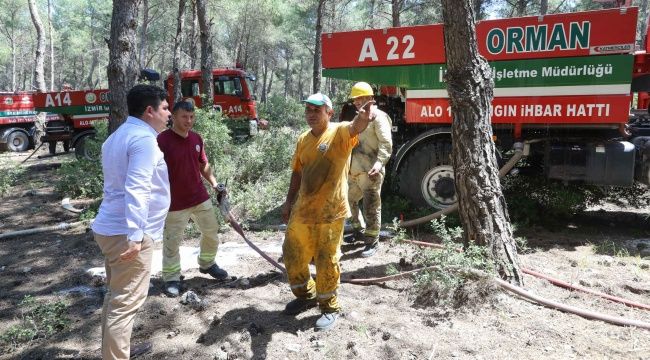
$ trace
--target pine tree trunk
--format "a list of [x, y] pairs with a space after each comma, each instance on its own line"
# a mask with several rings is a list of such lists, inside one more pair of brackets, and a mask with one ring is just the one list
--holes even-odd
[[[99, 63], [99, 50], [95, 48], [96, 46], [94, 36], [95, 36], [94, 31], [94, 26], [91, 26], [90, 39], [90, 46], [92, 54], [91, 57], [91, 63], [87, 78], [86, 79], [86, 85], [91, 89], [95, 89], [95, 83], [93, 80], [94, 72], [97, 67]], [[94, 13], [91, 17], [91, 21], [94, 21]]]
[[546, 15], [548, 11], [548, 0], [540, 0], [540, 15]]
[[[262, 90], [260, 96], [260, 102], [265, 103], [267, 99], [267, 90], [266, 92], [267, 86], [269, 64], [269, 62], [268, 57], [264, 56], [263, 59], [263, 67], [262, 86]], [[265, 53], [267, 53], [266, 50]]]
[[139, 0], [114, 0], [113, 5], [109, 45], [109, 61], [107, 72], [110, 94], [110, 106], [109, 133], [115, 131], [126, 119], [128, 115], [128, 109], [126, 101], [126, 96], [131, 87], [135, 85], [138, 75], [138, 65], [135, 45], [138, 20], [138, 10]]
[[16, 48], [15, 41], [12, 37], [10, 44], [11, 45], [12, 65], [12, 85], [11, 89], [12, 91], [16, 91], [17, 90], [16, 85], [17, 87], [16, 80], [16, 73], [17, 75], [16, 68]]
[[197, 5], [196, 0], [191, 0], [191, 7], [192, 13], [191, 11], [192, 20], [189, 38], [188, 37], [190, 64], [190, 69], [196, 69], [197, 47], [196, 34], [198, 26]]
[[48, 0], [47, 5], [48, 3], [48, 16], [49, 38], [50, 62], [50, 91], [54, 91], [54, 51], [53, 40], [54, 36], [52, 24], [52, 0]]
[[289, 90], [291, 77], [290, 70], [290, 61], [292, 57], [292, 53], [289, 47], [287, 45], [287, 49], [285, 49], [286, 61], [285, 77], [284, 88], [284, 97], [286, 100], [289, 94]]
[[142, 12], [143, 10], [142, 22], [140, 26], [139, 45], [139, 68], [143, 69], [147, 67], [148, 45], [148, 34], [147, 36], [149, 21], [149, 0], [142, 0]]
[[205, 108], [211, 108], [214, 101], [214, 90], [212, 75], [212, 55], [211, 32], [211, 28], [212, 24], [208, 17], [206, 6], [207, 0], [197, 0], [197, 12], [200, 31], [201, 53], [201, 82], [203, 106]]
[[400, 17], [402, 2], [404, 0], [391, 0], [391, 9], [392, 23], [392, 27], [400, 27], [401, 25]]
[[37, 91], [42, 92], [46, 92], [46, 86], [44, 76], [44, 57], [45, 49], [44, 28], [34, 0], [28, 0], [28, 3], [32, 21], [37, 35], [37, 41], [35, 55], [34, 80], [34, 86]]
[[180, 53], [181, 45], [183, 41], [183, 33], [185, 13], [186, 4], [186, 0], [179, 0], [176, 35], [174, 43], [173, 60], [173, 65], [172, 65], [174, 77], [173, 90], [173, 98], [175, 103], [182, 100], [181, 86], [180, 67]]
[[453, 117], [452, 130], [452, 164], [454, 168], [456, 189], [458, 193], [460, 218], [463, 226], [465, 244], [473, 243], [489, 247], [497, 272], [503, 279], [516, 284], [522, 284], [523, 279], [520, 272], [518, 258], [511, 226], [498, 175], [489, 109], [493, 94], [494, 83], [489, 65], [478, 52], [471, 0], [442, 0], [443, 10], [445, 45], [447, 68], [446, 80]]
[[326, 0], [319, 0], [317, 9], [316, 30], [314, 51], [313, 68], [313, 93], [316, 93], [320, 92], [322, 76], [321, 69], [321, 43], [322, 25], [323, 11]]

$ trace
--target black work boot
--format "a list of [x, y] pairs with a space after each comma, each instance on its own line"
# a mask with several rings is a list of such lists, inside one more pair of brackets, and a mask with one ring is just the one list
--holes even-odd
[[358, 241], [363, 241], [364, 237], [364, 229], [354, 229], [353, 233], [352, 234], [348, 236], [344, 236], [344, 242], [350, 244], [354, 243]]
[[224, 280], [228, 277], [228, 273], [224, 270], [220, 268], [217, 264], [212, 264], [209, 268], [205, 269], [199, 269], [200, 272], [204, 274], [208, 274], [214, 278], [220, 280]]
[[297, 315], [309, 309], [317, 306], [317, 302], [316, 298], [306, 299], [301, 298], [297, 298], [287, 303], [287, 304], [283, 312], [286, 315]]

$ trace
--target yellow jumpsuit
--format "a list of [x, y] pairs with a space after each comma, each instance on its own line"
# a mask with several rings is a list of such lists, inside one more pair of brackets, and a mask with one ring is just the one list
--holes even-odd
[[[339, 256], [345, 218], [351, 216], [347, 199], [348, 187], [347, 179], [349, 168], [351, 151], [357, 143], [357, 136], [350, 137], [348, 122], [342, 123], [330, 123], [324, 133], [317, 137], [312, 134], [310, 130], [302, 134], [298, 140], [292, 164], [293, 171], [301, 173], [301, 182], [297, 198], [292, 208], [283, 246], [283, 256], [287, 271], [289, 283], [294, 294], [297, 298], [310, 299], [317, 298], [322, 313], [338, 312], [340, 308], [337, 298], [337, 291], [340, 280]], [[315, 283], [312, 278], [308, 266], [313, 257], [317, 274]]]

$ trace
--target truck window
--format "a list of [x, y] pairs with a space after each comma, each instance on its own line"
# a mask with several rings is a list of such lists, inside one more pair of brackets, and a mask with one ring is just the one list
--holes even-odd
[[190, 97], [199, 96], [199, 81], [197, 80], [182, 80], [181, 83], [181, 92], [183, 97]]
[[241, 80], [238, 78], [229, 78], [225, 79], [222, 77], [214, 80], [215, 88], [215, 95], [228, 95], [237, 96], [239, 91], [241, 93]]

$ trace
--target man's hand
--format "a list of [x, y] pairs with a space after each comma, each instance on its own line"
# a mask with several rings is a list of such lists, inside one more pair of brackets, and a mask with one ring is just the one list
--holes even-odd
[[380, 173], [383, 167], [382, 163], [377, 161], [373, 166], [367, 173], [369, 177], [374, 177]]
[[138, 255], [141, 249], [141, 242], [128, 241], [128, 247], [124, 252], [120, 254], [120, 259], [123, 261], [131, 261], [135, 259]]
[[373, 110], [374, 110], [375, 106], [374, 107], [375, 102], [374, 100], [370, 100], [364, 104], [358, 111], [358, 116], [362, 119], [369, 122], [369, 121], [373, 121], [375, 119], [376, 115]]
[[282, 219], [285, 224], [288, 224], [289, 218], [291, 213], [291, 209], [292, 207], [289, 203], [285, 201], [282, 206]]
[[224, 196], [225, 196], [228, 194], [227, 189], [225, 184], [223, 184], [219, 183], [219, 184], [213, 186], [213, 188], [215, 191], [217, 196], [217, 200], [220, 205], [221, 203], [221, 202]]

